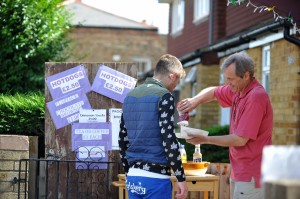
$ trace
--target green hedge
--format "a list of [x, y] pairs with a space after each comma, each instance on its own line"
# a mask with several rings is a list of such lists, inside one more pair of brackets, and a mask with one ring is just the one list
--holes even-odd
[[45, 137], [44, 133], [45, 133], [44, 127], [45, 101], [44, 95], [41, 93], [29, 93], [25, 94], [6, 95], [2, 94], [0, 96], [0, 134], [20, 135], [31, 136], [38, 136], [38, 158], [45, 157]]
[[[203, 161], [214, 162], [225, 163], [229, 163], [229, 152], [228, 147], [222, 147], [214, 145], [207, 144], [203, 144], [201, 145], [201, 149], [202, 157]], [[210, 136], [225, 135], [229, 134], [229, 125], [224, 125], [226, 126], [217, 126], [204, 129], [208, 131]], [[192, 161], [195, 147], [194, 145], [188, 143], [183, 139], [178, 139], [180, 143], [185, 145], [185, 147], [187, 154], [188, 161]]]
[[0, 134], [26, 135], [31, 136], [44, 135], [44, 127], [45, 99], [42, 94], [34, 93], [29, 93], [27, 94], [23, 94], [7, 95], [1, 94], [0, 97]]

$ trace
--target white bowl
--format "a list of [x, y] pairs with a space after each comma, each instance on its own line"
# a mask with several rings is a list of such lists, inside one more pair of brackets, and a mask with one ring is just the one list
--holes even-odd
[[193, 163], [195, 162], [188, 161], [187, 163], [183, 163], [183, 166], [185, 175], [190, 176], [199, 176], [204, 175], [207, 171], [208, 167], [210, 163], [211, 162], [204, 162], [206, 161], [201, 162]]

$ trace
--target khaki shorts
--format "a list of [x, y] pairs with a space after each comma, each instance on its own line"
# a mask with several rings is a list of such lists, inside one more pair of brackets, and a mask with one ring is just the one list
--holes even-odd
[[263, 196], [261, 188], [255, 188], [254, 178], [251, 178], [253, 179], [249, 182], [234, 181], [233, 179], [230, 179], [230, 198], [233, 199], [263, 199], [262, 195]]

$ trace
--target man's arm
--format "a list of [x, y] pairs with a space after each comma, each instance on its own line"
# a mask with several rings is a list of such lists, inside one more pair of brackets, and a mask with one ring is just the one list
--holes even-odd
[[195, 145], [196, 144], [210, 144], [227, 147], [232, 146], [243, 146], [247, 143], [249, 139], [247, 138], [241, 137], [233, 134], [220, 136], [207, 136], [192, 134], [186, 133], [193, 138], [185, 140], [187, 141], [187, 142]]
[[216, 87], [209, 87], [202, 90], [195, 96], [191, 98], [187, 98], [179, 102], [177, 107], [180, 112], [189, 112], [196, 108], [198, 105], [212, 101], [217, 99], [216, 98], [214, 92], [214, 91]]
[[127, 160], [125, 156], [126, 156], [126, 151], [128, 147], [129, 142], [128, 139], [127, 134], [127, 130], [125, 126], [123, 115], [122, 113], [120, 125], [119, 137], [118, 141], [120, 149], [120, 156], [122, 163], [122, 164], [124, 168], [125, 174], [127, 174], [129, 169], [129, 165]]

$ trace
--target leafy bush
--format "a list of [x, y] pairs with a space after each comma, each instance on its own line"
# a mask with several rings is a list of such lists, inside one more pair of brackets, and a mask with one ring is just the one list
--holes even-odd
[[[228, 147], [224, 147], [213, 145], [207, 144], [203, 144], [202, 143], [201, 148], [202, 157], [204, 161], [212, 162], [225, 163], [229, 163], [229, 152]], [[217, 126], [204, 129], [208, 131], [209, 132], [209, 136], [228, 135], [229, 133], [229, 125], [224, 125], [226, 126]], [[184, 139], [179, 139], [180, 143], [185, 145], [185, 149], [187, 154], [188, 161], [192, 161], [195, 146], [186, 142]]]
[[68, 47], [71, 40], [67, 38], [67, 33], [72, 30], [70, 27], [71, 15], [60, 3], [64, 0], [36, 0], [32, 1], [24, 0], [1, 0], [0, 5], [0, 56], [0, 77], [1, 81], [0, 88], [0, 93], [8, 93], [12, 94], [19, 93], [24, 93], [44, 90], [44, 70], [45, 62], [66, 60], [69, 55]]

